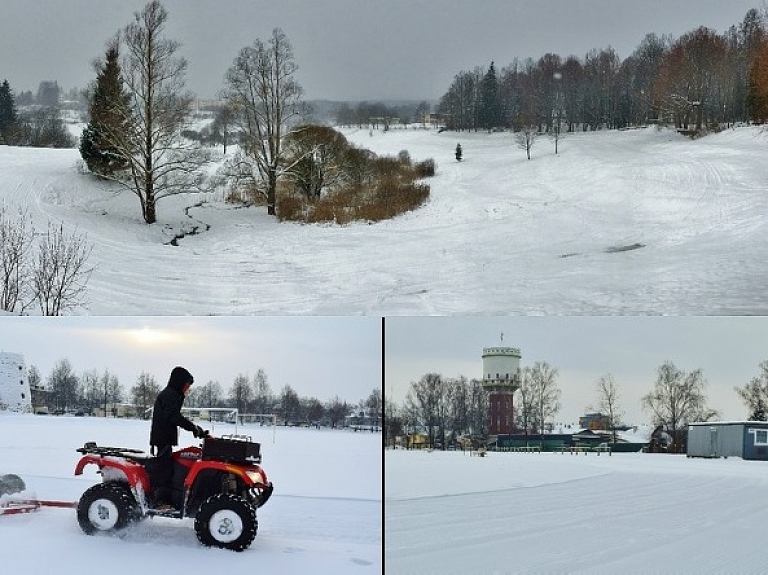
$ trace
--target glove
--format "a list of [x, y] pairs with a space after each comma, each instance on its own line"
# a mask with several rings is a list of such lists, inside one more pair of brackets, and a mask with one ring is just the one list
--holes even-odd
[[209, 432], [199, 426], [195, 426], [195, 428], [193, 431], [193, 435], [195, 438], [199, 438], [201, 439], [205, 438], [209, 436]]

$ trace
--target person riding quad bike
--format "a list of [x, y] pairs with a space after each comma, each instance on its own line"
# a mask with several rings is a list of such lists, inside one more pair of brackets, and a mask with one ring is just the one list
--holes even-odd
[[173, 465], [172, 454], [173, 446], [178, 445], [178, 427], [191, 431], [195, 438], [204, 438], [208, 436], [208, 431], [195, 424], [180, 413], [187, 392], [194, 381], [193, 376], [184, 367], [176, 366], [171, 372], [167, 386], [159, 393], [154, 404], [150, 434], [151, 453], [156, 456], [155, 464], [152, 471], [153, 498], [156, 509], [170, 509], [174, 507], [171, 495], [171, 482], [173, 474]]

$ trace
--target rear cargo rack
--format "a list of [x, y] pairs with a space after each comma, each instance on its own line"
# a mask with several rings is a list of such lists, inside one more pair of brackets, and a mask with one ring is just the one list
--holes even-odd
[[83, 447], [75, 449], [78, 452], [84, 454], [94, 454], [104, 456], [116, 456], [116, 457], [132, 455], [146, 455], [146, 452], [137, 449], [118, 447], [99, 446], [94, 442], [86, 442]]
[[225, 461], [235, 463], [261, 463], [260, 443], [253, 442], [250, 436], [238, 435], [225, 435], [219, 438], [209, 437], [205, 438], [203, 442], [202, 455], [202, 460], [212, 460]]

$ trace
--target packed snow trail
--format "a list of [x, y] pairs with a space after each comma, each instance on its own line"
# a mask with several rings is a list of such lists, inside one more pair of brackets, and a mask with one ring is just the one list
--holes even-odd
[[[589, 573], [669, 573], [684, 574], [764, 572], [768, 554], [761, 540], [768, 504], [765, 498], [767, 462], [747, 462], [732, 458], [728, 460], [688, 460], [683, 456], [636, 454], [615, 454], [610, 457], [539, 454], [492, 453], [485, 459], [463, 457], [461, 453], [433, 454], [431, 466], [426, 461], [430, 454], [387, 453], [385, 488], [385, 563], [391, 575], [416, 574]], [[402, 476], [423, 487], [427, 472], [432, 476], [452, 474], [456, 485], [446, 492], [436, 488], [434, 496], [408, 497]], [[465, 468], [469, 465], [484, 488], [475, 490]], [[395, 494], [390, 497], [388, 485], [392, 484]]]

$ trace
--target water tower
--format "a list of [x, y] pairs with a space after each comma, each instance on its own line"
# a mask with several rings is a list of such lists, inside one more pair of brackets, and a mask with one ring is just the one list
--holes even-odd
[[513, 432], [513, 393], [520, 388], [520, 369], [519, 364], [521, 357], [520, 349], [510, 347], [500, 346], [483, 348], [483, 378], [482, 385], [489, 395], [489, 435], [509, 434]]
[[31, 411], [31, 396], [30, 387], [27, 380], [27, 375], [23, 355], [14, 353], [4, 353], [0, 352], [0, 409], [4, 409], [12, 411], [25, 412]]

